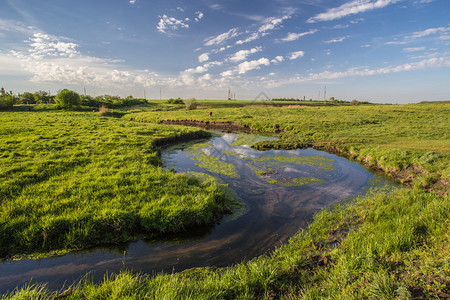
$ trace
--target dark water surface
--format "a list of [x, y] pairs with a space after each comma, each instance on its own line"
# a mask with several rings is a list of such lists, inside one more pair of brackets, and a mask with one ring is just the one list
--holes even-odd
[[162, 158], [165, 167], [180, 172], [206, 173], [215, 177], [229, 186], [243, 203], [242, 207], [224, 218], [219, 224], [178, 235], [167, 236], [157, 240], [142, 240], [126, 244], [73, 253], [58, 257], [35, 260], [9, 261], [0, 263], [0, 293], [13, 290], [17, 286], [32, 282], [47, 282], [50, 289], [60, 289], [80, 280], [86, 276], [96, 281], [101, 280], [105, 273], [116, 273], [123, 269], [148, 273], [164, 271], [168, 272], [179, 271], [192, 267], [213, 266], [225, 266], [264, 254], [285, 242], [300, 229], [306, 226], [316, 211], [323, 207], [347, 198], [365, 194], [369, 188], [393, 184], [386, 179], [369, 172], [356, 163], [328, 153], [311, 149], [286, 151], [280, 150], [257, 151], [247, 145], [263, 138], [247, 134], [231, 134], [227, 133], [218, 135], [207, 141], [174, 146], [163, 151]]

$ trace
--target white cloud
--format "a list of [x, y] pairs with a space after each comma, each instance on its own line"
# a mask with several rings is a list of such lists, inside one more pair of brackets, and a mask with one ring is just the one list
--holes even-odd
[[131, 4], [135, 4], [137, 0], [129, 0], [130, 5]]
[[388, 45], [402, 45], [410, 43], [415, 41], [418, 39], [432, 35], [439, 35], [439, 40], [443, 36], [448, 35], [446, 34], [450, 32], [450, 27], [439, 27], [435, 28], [430, 28], [422, 31], [418, 31], [411, 34], [405, 36], [400, 40], [391, 41], [386, 43]]
[[290, 60], [294, 60], [296, 59], [304, 56], [304, 51], [298, 51], [290, 53], [290, 57], [289, 58]]
[[179, 29], [180, 28], [189, 28], [189, 24], [187, 24], [188, 18], [184, 20], [179, 20], [173, 17], [169, 17], [165, 14], [161, 17], [160, 15], [160, 20], [159, 20], [157, 28], [159, 32], [164, 33], [169, 33], [170, 31], [174, 31]]
[[258, 60], [247, 61], [242, 63], [237, 66], [237, 71], [239, 74], [243, 74], [251, 70], [258, 69], [260, 69], [260, 66], [263, 65], [267, 66], [270, 65], [270, 61], [266, 58], [261, 58]]
[[303, 82], [317, 80], [330, 79], [334, 79], [348, 77], [359, 77], [394, 73], [417, 70], [446, 67], [450, 67], [450, 57], [437, 57], [422, 60], [418, 62], [408, 63], [396, 66], [390, 66], [376, 69], [362, 68], [352, 68], [348, 70], [340, 72], [335, 72], [327, 71], [319, 73], [312, 73], [305, 77], [298, 76], [290, 79], [286, 82], [280, 83], [277, 84], [284, 84], [298, 82]]
[[5, 31], [19, 33], [30, 35], [36, 32], [31, 26], [27, 26], [23, 23], [15, 20], [12, 20], [0, 19], [0, 31]]
[[211, 67], [218, 66], [222, 65], [224, 63], [217, 61], [213, 61], [215, 62], [210, 62], [205, 64], [201, 66], [197, 66], [196, 68], [190, 68], [180, 72], [180, 77], [183, 82], [188, 85], [193, 84], [196, 82], [195, 74], [200, 74], [208, 72]]
[[239, 40], [235, 43], [239, 45], [242, 44], [247, 43], [257, 39], [260, 37], [259, 33], [255, 32], [253, 33], [247, 38], [243, 40]]
[[48, 82], [60, 84], [84, 84], [116, 87], [119, 85], [124, 86], [134, 86], [138, 84], [145, 86], [168, 83], [177, 84], [177, 80], [170, 78], [164, 78], [153, 72], [146, 70], [122, 70], [121, 61], [104, 59], [81, 54], [78, 50], [79, 45], [73, 42], [67, 42], [68, 38], [54, 36], [40, 32], [36, 32], [26, 43], [28, 46], [28, 50], [18, 51], [11, 51], [11, 56], [21, 63], [23, 70], [31, 75], [30, 81], [37, 82]]
[[221, 34], [215, 37], [211, 37], [205, 40], [205, 46], [209, 46], [218, 45], [223, 43], [227, 40], [237, 36], [239, 35], [238, 30], [237, 28], [233, 28], [226, 32]]
[[233, 75], [234, 73], [234, 71], [232, 70], [228, 70], [223, 72], [220, 74], [222, 77], [228, 77]]
[[411, 47], [407, 48], [403, 48], [404, 53], [405, 52], [410, 52], [423, 51], [427, 48], [423, 47]]
[[198, 11], [194, 14], [196, 15], [195, 20], [197, 22], [198, 22], [204, 17], [204, 13], [200, 11]]
[[288, 15], [286, 15], [280, 18], [276, 18], [272, 17], [265, 20], [265, 24], [262, 25], [258, 30], [258, 32], [262, 33], [274, 29], [279, 25], [285, 20], [290, 18], [292, 16]]
[[182, 12], [184, 12], [184, 9], [181, 7], [177, 7], [176, 9]]
[[300, 38], [301, 37], [312, 34], [316, 33], [319, 30], [315, 29], [313, 29], [306, 32], [300, 33], [288, 33], [288, 36], [284, 38], [281, 39], [281, 41], [287, 42], [296, 40]]
[[200, 55], [199, 55], [198, 59], [200, 63], [202, 63], [209, 60], [209, 53], [204, 53]]
[[321, 13], [307, 20], [308, 23], [314, 23], [322, 21], [330, 21], [352, 15], [383, 7], [402, 1], [403, 0], [354, 0], [349, 2], [345, 3], [338, 7], [330, 9], [323, 13]]
[[49, 57], [67, 57], [74, 58], [79, 52], [75, 49], [79, 46], [75, 43], [63, 41], [63, 38], [50, 35], [43, 33], [39, 32], [33, 34], [33, 37], [26, 41], [31, 47], [28, 54], [29, 56], [34, 58]]
[[338, 38], [337, 38], [325, 41], [323, 42], [328, 43], [335, 43], [342, 42], [346, 39], [350, 37], [351, 36], [346, 36]]
[[248, 55], [262, 51], [262, 47], [258, 46], [260, 47], [256, 47], [249, 50], [241, 50], [237, 52], [232, 56], [228, 59], [232, 62], [236, 62], [241, 61], [246, 59]]
[[284, 57], [282, 56], [277, 56], [272, 60], [271, 61], [271, 62], [277, 64], [275, 63], [279, 63], [283, 61], [284, 61]]

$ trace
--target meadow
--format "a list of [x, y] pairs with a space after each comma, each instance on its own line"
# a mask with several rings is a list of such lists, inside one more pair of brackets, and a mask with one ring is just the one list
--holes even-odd
[[[85, 229], [88, 244], [104, 243], [103, 236], [109, 236], [111, 241], [132, 237], [126, 233], [129, 218], [143, 224], [151, 207], [159, 207], [147, 199], [167, 199], [163, 207], [150, 223], [160, 231], [189, 229], [165, 216], [180, 206], [180, 192], [205, 200], [191, 212], [192, 206], [182, 206], [177, 216], [182, 219], [185, 213], [204, 215], [210, 221], [231, 207], [220, 189], [215, 183], [198, 181], [181, 174], [174, 174], [158, 168], [158, 140], [173, 141], [174, 136], [196, 136], [204, 133], [197, 129], [154, 124], [167, 120], [182, 122], [187, 120], [213, 124], [239, 124], [260, 132], [275, 132], [281, 138], [277, 141], [261, 141], [253, 146], [259, 149], [309, 147], [323, 149], [356, 159], [368, 167], [382, 170], [411, 188], [396, 190], [377, 190], [365, 197], [334, 205], [316, 214], [313, 222], [272, 253], [225, 268], [200, 268], [172, 274], [136, 274], [125, 271], [119, 274], [106, 276], [102, 283], [93, 283], [87, 279], [65, 290], [51, 291], [41, 284], [32, 284], [6, 295], [1, 299], [308, 299], [409, 299], [414, 297], [434, 299], [448, 297], [450, 293], [450, 232], [449, 227], [450, 131], [449, 127], [450, 102], [403, 105], [317, 106], [310, 107], [278, 104], [232, 101], [228, 102], [198, 101], [198, 109], [187, 111], [181, 105], [169, 105], [156, 101], [149, 105], [121, 111], [122, 119], [102, 118], [88, 112], [15, 112], [1, 113], [2, 220], [2, 243], [15, 233], [21, 243], [9, 247], [10, 253], [26, 253], [60, 248], [25, 247], [46, 241], [39, 226], [36, 236], [38, 243], [29, 243], [24, 237], [30, 232], [25, 225], [28, 219], [47, 214], [43, 220], [65, 216], [77, 216], [60, 224], [76, 224], [71, 232], [79, 234]], [[115, 223], [109, 221], [111, 215], [123, 217], [126, 221]], [[154, 183], [167, 185], [158, 193]], [[101, 235], [94, 235], [100, 227], [103, 231]], [[92, 211], [106, 212], [93, 215]], [[23, 232], [14, 228], [25, 228]]]
[[153, 236], [165, 233], [186, 230], [190, 227], [216, 222], [224, 213], [231, 212], [232, 203], [223, 196], [223, 188], [211, 180], [202, 182], [194, 178], [166, 171], [160, 167], [159, 151], [162, 144], [180, 140], [207, 137], [209, 133], [196, 129], [177, 126], [142, 124], [98, 116], [94, 113], [53, 111], [44, 110], [28, 112], [0, 112], [1, 125], [0, 130], [0, 258], [16, 258], [22, 255], [37, 256], [54, 251], [58, 253], [92, 246], [133, 240], [140, 236]]

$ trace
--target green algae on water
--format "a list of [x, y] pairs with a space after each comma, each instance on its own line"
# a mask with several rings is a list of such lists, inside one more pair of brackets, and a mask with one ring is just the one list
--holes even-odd
[[191, 159], [196, 161], [196, 165], [212, 173], [221, 174], [234, 178], [239, 178], [237, 171], [235, 166], [229, 163], [223, 161], [219, 158], [206, 154], [204, 151], [211, 149], [211, 144], [205, 143], [194, 145], [189, 148], [189, 155]]

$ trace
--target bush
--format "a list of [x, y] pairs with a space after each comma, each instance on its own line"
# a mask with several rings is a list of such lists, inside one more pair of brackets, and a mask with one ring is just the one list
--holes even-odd
[[187, 110], [191, 110], [196, 109], [197, 105], [196, 100], [195, 98], [190, 98], [185, 100], [185, 105]]
[[180, 98], [174, 99], [172, 98], [168, 100], [167, 103], [170, 104], [184, 104], [183, 100]]
[[0, 109], [3, 109], [12, 108], [14, 103], [14, 97], [12, 95], [6, 94], [4, 95], [0, 95]]
[[81, 100], [81, 98], [79, 94], [73, 91], [72, 91], [65, 89], [58, 93], [58, 94], [55, 98], [55, 103], [61, 108], [71, 110], [71, 109], [79, 107]]

